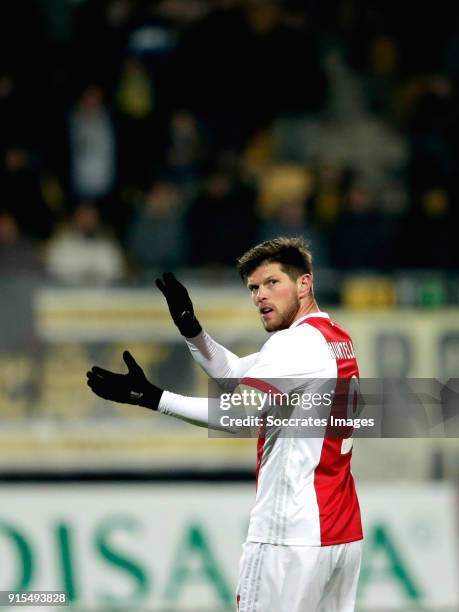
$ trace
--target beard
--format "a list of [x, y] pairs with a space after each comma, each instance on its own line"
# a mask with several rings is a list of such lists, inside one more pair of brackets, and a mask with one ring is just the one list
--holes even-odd
[[285, 309], [281, 312], [276, 313], [276, 316], [271, 320], [266, 321], [262, 320], [264, 327], [267, 332], [273, 332], [282, 330], [288, 328], [293, 322], [300, 308], [300, 302], [299, 298], [295, 296], [292, 299], [290, 303], [286, 305]]

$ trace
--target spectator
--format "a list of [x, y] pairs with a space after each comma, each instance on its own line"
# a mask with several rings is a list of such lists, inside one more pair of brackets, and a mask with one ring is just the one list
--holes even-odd
[[151, 171], [155, 143], [155, 135], [152, 124], [152, 119], [155, 106], [155, 93], [149, 76], [142, 63], [134, 58], [129, 58], [124, 61], [116, 95], [116, 104], [119, 115], [118, 119], [119, 133], [121, 178], [125, 184], [143, 184]]
[[[453, 222], [450, 197], [447, 190], [442, 186], [433, 186], [422, 193], [419, 198], [415, 198], [413, 209], [403, 225], [401, 236], [401, 258], [406, 266], [417, 268], [430, 268], [437, 267], [441, 269], [445, 269], [457, 266], [458, 261], [455, 257], [457, 250], [456, 227]], [[413, 249], [412, 236], [416, 236], [416, 241], [420, 244], [429, 245], [424, 249]]]
[[146, 271], [150, 269], [172, 269], [185, 262], [185, 234], [183, 224], [183, 211], [180, 200], [180, 194], [177, 188], [171, 183], [164, 180], [160, 180], [152, 186], [146, 194], [144, 205], [135, 213], [127, 234], [127, 250], [135, 265], [141, 270]]
[[53, 228], [53, 214], [44, 198], [40, 174], [32, 162], [30, 153], [23, 146], [10, 146], [4, 154], [0, 178], [0, 201], [3, 209], [11, 214], [17, 221], [20, 233], [32, 239], [43, 240], [49, 237]]
[[192, 184], [196, 181], [202, 169], [204, 154], [203, 146], [204, 144], [199, 124], [195, 116], [184, 110], [176, 112], [172, 117], [170, 123], [168, 143], [166, 154], [166, 162], [169, 172], [173, 175], [175, 180], [185, 185]]
[[104, 230], [101, 226], [99, 213], [96, 207], [90, 202], [82, 202], [77, 206], [70, 225], [57, 234], [49, 243], [46, 258], [46, 267], [49, 274], [56, 280], [64, 284], [108, 285], [123, 278], [124, 268], [122, 252], [117, 244]]
[[376, 37], [370, 42], [369, 55], [369, 63], [364, 81], [368, 105], [370, 110], [378, 116], [388, 119], [394, 118], [394, 112], [396, 97], [398, 90], [398, 48], [395, 40], [388, 36], [381, 35]]
[[271, 215], [260, 223], [258, 241], [270, 240], [279, 236], [291, 237], [300, 236], [308, 239], [311, 243], [315, 266], [320, 267], [325, 266], [328, 262], [325, 245], [319, 234], [306, 224], [305, 206], [303, 201], [297, 200], [281, 203]]
[[459, 132], [459, 124], [454, 96], [451, 83], [448, 79], [441, 76], [431, 76], [417, 80], [417, 94], [409, 111], [407, 120], [411, 142], [411, 158], [409, 168], [409, 176], [412, 188], [416, 196], [433, 184], [441, 184], [456, 179], [457, 170], [455, 160], [455, 155], [459, 150], [457, 146], [457, 136]]
[[395, 245], [391, 225], [388, 218], [379, 212], [373, 195], [367, 186], [357, 182], [351, 185], [344, 202], [345, 206], [335, 228], [332, 243], [334, 265], [339, 268], [350, 269], [379, 269], [391, 266], [394, 260]]
[[105, 105], [102, 89], [94, 84], [84, 89], [69, 117], [69, 158], [71, 191], [78, 200], [88, 200], [100, 202], [111, 194], [115, 186], [117, 170], [116, 145], [115, 131], [108, 109]]
[[228, 169], [222, 168], [216, 168], [205, 182], [203, 189], [192, 202], [189, 213], [187, 226], [191, 242], [190, 262], [194, 265], [231, 265], [254, 242], [256, 226], [255, 205], [256, 192], [251, 186], [242, 181]]
[[29, 239], [21, 234], [17, 223], [14, 217], [10, 214], [6, 212], [0, 212], [0, 272], [2, 275], [7, 274], [16, 274], [25, 272], [38, 273], [42, 271], [42, 264], [37, 246]]
[[346, 169], [328, 159], [322, 159], [318, 164], [316, 170], [316, 179], [313, 193], [308, 200], [308, 207], [310, 210], [313, 223], [315, 228], [328, 233], [334, 226], [338, 216], [341, 203], [343, 190], [347, 177]]

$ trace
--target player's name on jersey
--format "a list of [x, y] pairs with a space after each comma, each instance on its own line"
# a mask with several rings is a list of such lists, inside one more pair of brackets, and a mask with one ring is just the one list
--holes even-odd
[[332, 358], [337, 359], [354, 359], [355, 357], [352, 342], [348, 341], [338, 341], [334, 342], [327, 342], [327, 346], [329, 351]]
[[330, 414], [330, 418], [308, 417], [277, 417], [272, 415], [262, 416], [250, 415], [243, 417], [232, 417], [229, 415], [225, 415], [220, 418], [221, 427], [242, 428], [277, 427], [296, 428], [323, 428], [327, 427], [331, 428], [348, 427], [357, 428], [366, 427], [370, 428], [375, 426], [375, 418], [340, 418]]

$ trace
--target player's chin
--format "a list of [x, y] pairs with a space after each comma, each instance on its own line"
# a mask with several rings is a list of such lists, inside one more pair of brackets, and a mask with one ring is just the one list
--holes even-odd
[[266, 320], [262, 319], [262, 323], [264, 327], [264, 329], [268, 332], [278, 331], [278, 330], [282, 328], [279, 326], [279, 322], [274, 320]]

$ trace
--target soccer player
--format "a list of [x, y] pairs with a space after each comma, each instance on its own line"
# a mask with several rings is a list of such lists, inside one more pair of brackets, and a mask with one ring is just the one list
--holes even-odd
[[[237, 603], [240, 612], [350, 612], [354, 610], [361, 558], [362, 532], [359, 506], [350, 467], [353, 443], [350, 437], [331, 435], [327, 419], [322, 436], [283, 436], [280, 427], [262, 427], [258, 441], [256, 476], [257, 484], [256, 501], [251, 513], [248, 534], [240, 564]], [[247, 287], [265, 330], [272, 333], [259, 352], [240, 358], [219, 344], [201, 327], [186, 289], [172, 274], [166, 273], [156, 283], [166, 298], [173, 320], [184, 337], [194, 359], [214, 379], [235, 379], [240, 385], [234, 392], [249, 388], [268, 395], [275, 389], [274, 378], [283, 387], [281, 392], [318, 390], [327, 381], [333, 381], [332, 393], [342, 381], [358, 380], [359, 374], [351, 339], [345, 331], [318, 308], [313, 291], [312, 258], [307, 242], [299, 238], [278, 238], [255, 246], [238, 260], [238, 270]], [[207, 398], [191, 398], [165, 391], [150, 383], [132, 356], [126, 350], [123, 355], [128, 369], [128, 374], [116, 374], [95, 366], [88, 374], [88, 384], [98, 396], [115, 401], [136, 404], [200, 425], [215, 427]], [[331, 403], [327, 418], [333, 414], [338, 393]]]

